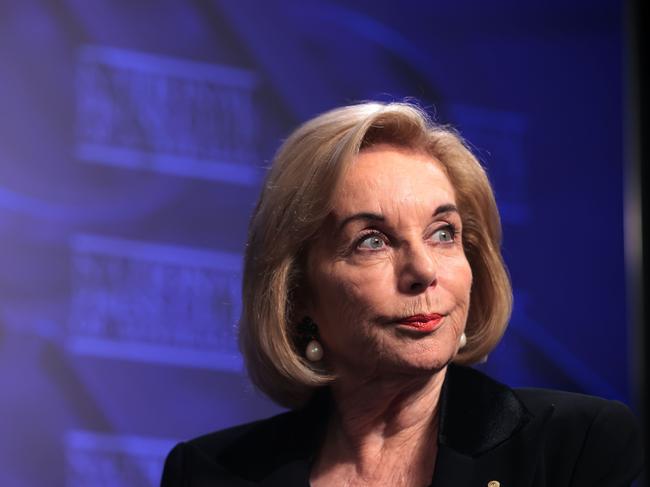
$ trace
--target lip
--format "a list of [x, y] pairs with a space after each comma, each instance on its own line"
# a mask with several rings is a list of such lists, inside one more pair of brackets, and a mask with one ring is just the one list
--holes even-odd
[[434, 313], [432, 314], [420, 314], [407, 317], [396, 320], [397, 324], [422, 333], [430, 333], [439, 327], [445, 315]]

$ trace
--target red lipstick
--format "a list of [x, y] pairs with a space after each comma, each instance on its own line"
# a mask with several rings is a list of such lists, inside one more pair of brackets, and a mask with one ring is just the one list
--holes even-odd
[[406, 326], [414, 330], [424, 333], [428, 333], [433, 331], [438, 328], [444, 317], [444, 315], [435, 313], [431, 314], [421, 314], [399, 319], [397, 324]]

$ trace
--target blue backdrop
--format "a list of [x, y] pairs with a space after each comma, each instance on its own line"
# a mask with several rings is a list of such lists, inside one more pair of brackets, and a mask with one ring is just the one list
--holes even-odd
[[554, 387], [632, 401], [628, 347], [630, 323], [626, 304], [623, 211], [623, 53], [622, 6], [618, 0], [574, 1], [457, 0], [453, 2], [304, 1], [198, 0], [84, 1], [5, 0], [0, 5], [0, 414], [0, 486], [157, 486], [164, 455], [175, 441], [279, 411], [247, 383], [235, 344], [242, 253], [247, 224], [265, 169], [281, 139], [300, 122], [326, 109], [359, 100], [417, 98], [443, 122], [453, 123], [472, 144], [493, 180], [504, 226], [504, 252], [515, 288], [515, 312], [506, 337], [482, 368], [511, 385]]

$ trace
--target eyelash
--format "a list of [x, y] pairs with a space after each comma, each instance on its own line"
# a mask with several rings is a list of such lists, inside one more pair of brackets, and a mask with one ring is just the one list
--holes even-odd
[[[380, 238], [386, 243], [388, 243], [388, 239], [386, 237], [382, 232], [375, 230], [368, 230], [359, 237], [354, 244], [354, 248], [358, 249], [362, 242], [371, 237], [375, 236]], [[451, 243], [455, 242], [458, 232], [458, 228], [453, 223], [449, 223], [445, 225], [436, 229], [431, 235], [443, 230], [449, 232], [452, 240], [448, 242], [441, 242], [444, 243]]]

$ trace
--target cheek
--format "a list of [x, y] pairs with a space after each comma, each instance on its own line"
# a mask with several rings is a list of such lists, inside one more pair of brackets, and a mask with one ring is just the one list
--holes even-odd
[[462, 259], [456, 259], [446, 267], [446, 272], [439, 276], [439, 283], [443, 286], [451, 293], [458, 302], [465, 302], [466, 305], [469, 305], [469, 300], [473, 279], [472, 269], [464, 256]]
[[345, 315], [352, 314], [359, 316], [366, 314], [369, 309], [373, 308], [386, 297], [387, 290], [391, 289], [390, 275], [381, 264], [362, 268], [353, 268], [342, 263], [339, 266], [335, 265], [323, 272], [318, 273], [319, 282], [317, 284], [318, 307], [325, 311], [340, 315], [343, 310]]
[[372, 320], [389, 299], [388, 295], [394, 284], [390, 282], [391, 272], [386, 263], [376, 263], [372, 265], [359, 267], [351, 266], [345, 262], [339, 261], [328, 266], [314, 267], [310, 273], [310, 280], [313, 296], [312, 305], [310, 310], [321, 331], [321, 337], [328, 342], [350, 339], [355, 335], [363, 335], [365, 331], [364, 323]]

